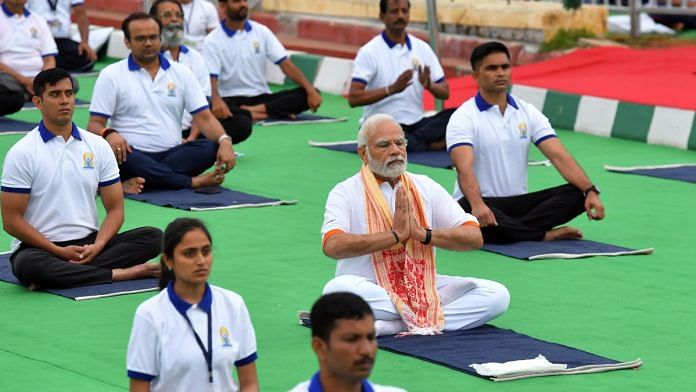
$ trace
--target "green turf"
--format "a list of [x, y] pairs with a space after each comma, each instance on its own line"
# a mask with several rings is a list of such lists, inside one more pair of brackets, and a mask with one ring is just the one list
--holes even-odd
[[[603, 222], [589, 222], [581, 216], [574, 222], [589, 238], [631, 247], [656, 247], [654, 256], [524, 262], [480, 251], [463, 253], [438, 250], [439, 272], [499, 280], [510, 289], [512, 300], [509, 311], [493, 324], [623, 361], [641, 357], [646, 363], [640, 371], [622, 371], [600, 374], [532, 379], [498, 384], [414, 359], [381, 351], [371, 380], [416, 391], [539, 391], [657, 390], [693, 391], [696, 384], [691, 367], [695, 344], [694, 294], [696, 213], [691, 207], [696, 199], [694, 184], [605, 172], [602, 164], [627, 165], [696, 162], [696, 153], [624, 140], [602, 138], [559, 130], [562, 139], [602, 191], [608, 218]], [[224, 184], [230, 188], [271, 197], [300, 200], [293, 206], [191, 213], [127, 200], [125, 229], [143, 225], [163, 227], [177, 216], [197, 216], [207, 221], [214, 238], [215, 263], [211, 282], [238, 292], [246, 299], [257, 334], [259, 358], [257, 364], [262, 388], [267, 391], [283, 391], [312, 375], [317, 365], [309, 346], [309, 331], [296, 324], [296, 310], [308, 309], [333, 274], [335, 263], [320, 252], [320, 233], [325, 197], [333, 185], [357, 172], [360, 164], [356, 156], [307, 146], [307, 140], [334, 141], [354, 138], [360, 109], [350, 109], [343, 98], [326, 95], [320, 114], [350, 117], [346, 123], [293, 126], [256, 127], [250, 139], [235, 148], [245, 154]], [[83, 391], [126, 390], [125, 351], [135, 308], [152, 293], [78, 302], [42, 293], [30, 293], [18, 286], [0, 283], [0, 390]], [[562, 180], [551, 167], [532, 167], [529, 174], [530, 191], [558, 184]], [[410, 171], [427, 174], [450, 190], [454, 180], [453, 171], [410, 165]], [[21, 135], [0, 136], [0, 159]], [[77, 109], [76, 120], [81, 127], [87, 123], [87, 109]], [[90, 98], [86, 93], [94, 78], [83, 78], [80, 98]], [[28, 120], [38, 120], [36, 111], [12, 116]], [[0, 243], [9, 244], [9, 235], [0, 232]]]

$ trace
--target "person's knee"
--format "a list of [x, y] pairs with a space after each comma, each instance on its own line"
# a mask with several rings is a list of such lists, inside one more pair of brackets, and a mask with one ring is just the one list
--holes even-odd
[[504, 313], [508, 309], [510, 301], [510, 294], [507, 288], [503, 285], [497, 282], [489, 281], [488, 285], [490, 292], [487, 310], [490, 319], [496, 318]]
[[359, 294], [356, 289], [361, 280], [364, 280], [364, 278], [353, 276], [344, 275], [342, 276], [338, 276], [332, 279], [325, 285], [323, 290], [323, 294], [327, 294], [337, 292], [349, 292], [360, 295]]
[[21, 251], [13, 258], [13, 271], [18, 280], [26, 285], [34, 284], [40, 287], [57, 287], [61, 284], [48, 272], [43, 263], [38, 260], [34, 252], [24, 250], [26, 251]]
[[161, 253], [162, 249], [163, 239], [163, 233], [161, 229], [154, 227], [147, 226], [140, 228], [139, 234], [148, 241], [148, 248], [153, 255], [150, 257], [154, 257]]
[[15, 113], [21, 110], [25, 102], [24, 98], [24, 94], [20, 93], [14, 94], [4, 94], [1, 96], [3, 103], [0, 108], [0, 115], [5, 115]]
[[249, 138], [252, 132], [253, 124], [251, 118], [243, 115], [237, 115], [225, 120], [223, 120], [222, 124], [225, 131], [232, 139], [233, 144], [238, 144], [244, 141]]

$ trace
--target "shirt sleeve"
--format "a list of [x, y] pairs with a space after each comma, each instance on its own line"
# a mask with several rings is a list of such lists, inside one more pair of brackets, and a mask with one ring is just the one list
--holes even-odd
[[238, 355], [235, 361], [235, 366], [242, 366], [254, 362], [257, 357], [257, 348], [254, 328], [250, 318], [248, 310], [242, 299], [238, 312], [235, 325], [238, 330], [238, 336], [240, 336], [240, 345]]
[[[264, 41], [266, 52], [267, 59], [271, 61], [275, 64], [279, 64], [288, 57], [286, 50], [276, 36], [266, 26], [262, 26], [264, 33]], [[255, 25], [255, 27], [259, 25]]]
[[352, 81], [367, 84], [372, 80], [376, 72], [374, 63], [372, 57], [366, 48], [367, 47], [362, 47], [358, 52], [353, 64], [353, 69], [351, 77]]
[[55, 40], [49, 27], [46, 21], [41, 16], [38, 26], [40, 30], [41, 42], [41, 54], [43, 57], [50, 56], [54, 56], [58, 55], [58, 50], [56, 45]]
[[330, 192], [326, 202], [324, 219], [321, 231], [322, 237], [332, 230], [339, 230], [346, 233], [351, 232], [350, 217], [350, 200], [344, 189], [342, 184], [339, 184]]
[[71, 0], [71, 3], [70, 3], [72, 7], [78, 6], [84, 4], [84, 0]]
[[33, 181], [33, 166], [34, 160], [29, 152], [24, 149], [21, 149], [15, 146], [6, 155], [2, 170], [1, 188], [3, 192], [22, 193], [30, 193]]
[[93, 90], [92, 99], [89, 110], [91, 115], [95, 115], [106, 118], [112, 117], [115, 111], [117, 102], [118, 88], [112, 77], [110, 72], [105, 72], [106, 70], [101, 72], [97, 79]]
[[150, 381], [159, 375], [160, 371], [160, 349], [159, 344], [160, 340], [156, 330], [150, 321], [137, 311], [134, 319], [127, 351], [127, 370], [129, 378], [133, 378]]
[[222, 70], [222, 64], [220, 52], [216, 45], [217, 42], [214, 35], [218, 32], [214, 31], [204, 40], [203, 51], [203, 55], [205, 62], [209, 75], [215, 77], [219, 76]]
[[430, 178], [426, 178], [426, 181], [429, 182], [429, 196], [432, 214], [431, 219], [431, 228], [448, 228], [457, 227], [468, 222], [474, 222], [478, 224], [477, 220], [473, 215], [466, 213], [463, 209], [441, 185]]
[[177, 70], [182, 73], [180, 80], [182, 80], [184, 84], [184, 100], [186, 110], [193, 115], [203, 110], [208, 109], [208, 103], [206, 97], [203, 92], [203, 89], [193, 73], [187, 67], [183, 66]]
[[474, 147], [474, 143], [475, 127], [474, 122], [470, 115], [467, 115], [464, 107], [459, 107], [451, 117], [446, 128], [446, 140], [448, 153], [450, 152], [455, 148], [466, 145]]
[[524, 104], [529, 115], [529, 122], [531, 141], [537, 145], [544, 140], [557, 136], [547, 117], [532, 105], [525, 103]]
[[216, 28], [220, 24], [219, 17], [215, 5], [207, 1], [200, 1], [199, 3], [203, 5], [205, 9], [204, 8], [205, 20], [205, 30], [212, 30]]
[[120, 181], [120, 175], [118, 165], [115, 157], [107, 141], [98, 139], [98, 153], [96, 157], [98, 165], [98, 175], [99, 187], [103, 187], [108, 186]]

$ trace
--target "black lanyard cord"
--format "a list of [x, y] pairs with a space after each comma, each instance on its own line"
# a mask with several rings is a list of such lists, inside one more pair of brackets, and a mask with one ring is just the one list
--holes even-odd
[[212, 325], [211, 314], [207, 312], [207, 323], [208, 337], [207, 341], [208, 349], [205, 348], [199, 336], [196, 332], [188, 316], [184, 313], [182, 313], [183, 317], [185, 318], [193, 333], [195, 337], [197, 343], [206, 361], [208, 370], [209, 380], [210, 383], [213, 383], [212, 362], [213, 349], [212, 344]]

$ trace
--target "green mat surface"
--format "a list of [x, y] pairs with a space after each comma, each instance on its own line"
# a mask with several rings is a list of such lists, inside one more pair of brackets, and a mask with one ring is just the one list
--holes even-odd
[[[411, 358], [380, 351], [372, 378], [375, 383], [400, 386], [412, 391], [610, 391], [695, 391], [696, 385], [691, 362], [696, 351], [696, 314], [694, 310], [696, 262], [696, 187], [692, 184], [605, 172], [601, 165], [642, 165], [696, 162], [696, 152], [560, 131], [559, 136], [602, 190], [608, 218], [602, 222], [589, 222], [582, 216], [573, 222], [588, 238], [634, 248], [655, 247], [652, 256], [540, 261], [529, 264], [482, 251], [464, 252], [438, 251], [439, 273], [489, 278], [507, 285], [513, 298], [508, 312], [493, 323], [498, 326], [623, 361], [643, 358], [643, 369], [590, 375], [539, 378], [498, 384]], [[283, 199], [299, 199], [296, 206], [191, 213], [127, 200], [124, 229], [145, 225], [163, 227], [177, 216], [199, 216], [208, 224], [214, 238], [214, 264], [211, 283], [239, 292], [247, 302], [257, 334], [259, 359], [257, 365], [262, 388], [266, 391], [284, 391], [311, 376], [318, 366], [310, 346], [309, 330], [297, 326], [296, 311], [310, 307], [334, 272], [335, 262], [322, 254], [320, 232], [326, 195], [335, 184], [357, 172], [360, 164], [357, 156], [308, 147], [307, 140], [334, 141], [355, 139], [360, 109], [350, 109], [343, 97], [326, 95], [319, 115], [349, 117], [348, 123], [255, 127], [251, 138], [235, 148], [244, 154], [224, 185], [245, 192]], [[125, 366], [126, 347], [135, 308], [153, 293], [77, 302], [0, 282], [0, 391], [122, 391], [128, 388]], [[531, 191], [561, 183], [561, 178], [552, 167], [531, 167], [529, 178]], [[410, 171], [429, 175], [448, 189], [452, 189], [455, 172], [411, 164]], [[81, 78], [80, 98], [89, 100], [95, 77]], [[1, 159], [20, 135], [0, 136]], [[83, 128], [88, 120], [87, 109], [77, 109], [74, 120]], [[11, 117], [37, 121], [39, 112], [26, 112]], [[10, 237], [2, 231], [0, 242], [9, 247]]]

